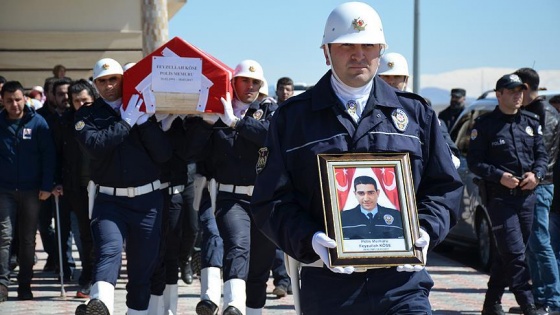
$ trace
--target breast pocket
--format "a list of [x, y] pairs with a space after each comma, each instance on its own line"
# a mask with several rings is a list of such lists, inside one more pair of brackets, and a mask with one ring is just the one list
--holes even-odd
[[422, 143], [419, 137], [415, 135], [388, 131], [377, 130], [369, 132], [369, 138], [370, 146], [373, 152], [394, 153], [409, 153], [411, 160], [422, 160]]

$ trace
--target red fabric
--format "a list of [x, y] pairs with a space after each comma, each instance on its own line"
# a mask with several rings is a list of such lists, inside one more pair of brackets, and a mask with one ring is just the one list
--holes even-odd
[[382, 189], [389, 200], [394, 206], [398, 210], [400, 211], [400, 208], [398, 192], [396, 182], [395, 172], [393, 168], [377, 168], [373, 167], [372, 169], [378, 180], [378, 181], [382, 187], [377, 187]]
[[350, 193], [352, 190], [353, 179], [355, 168], [336, 169], [335, 173], [336, 185], [337, 189], [338, 203], [338, 208], [341, 212], [346, 205], [346, 202]]
[[[181, 57], [202, 58], [202, 74], [212, 81], [213, 85], [209, 90], [209, 96], [205, 112], [223, 113], [223, 106], [220, 100], [221, 96], [225, 98], [227, 92], [233, 95], [231, 84], [233, 70], [223, 63], [212, 56], [178, 37], [175, 37], [147, 56], [125, 72], [123, 78], [123, 107], [127, 105], [129, 100], [133, 94], [140, 94], [135, 88], [138, 84], [151, 73], [152, 65], [152, 60], [154, 56], [162, 56], [162, 52], [166, 47]], [[143, 104], [140, 110], [145, 111], [145, 107]]]

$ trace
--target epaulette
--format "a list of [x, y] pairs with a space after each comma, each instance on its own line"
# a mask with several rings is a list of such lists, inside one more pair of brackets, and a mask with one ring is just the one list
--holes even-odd
[[529, 117], [538, 121], [539, 121], [540, 116], [532, 112], [525, 110], [520, 110], [520, 113], [525, 116]]
[[482, 121], [489, 117], [490, 117], [493, 112], [494, 111], [489, 111], [491, 112], [487, 112], [483, 114], [482, 114], [475, 119], [475, 121]]
[[403, 97], [420, 101], [422, 103], [425, 105], [429, 106], [424, 97], [421, 96], [415, 93], [410, 92], [406, 91], [398, 91], [395, 93], [397, 93], [399, 97]]

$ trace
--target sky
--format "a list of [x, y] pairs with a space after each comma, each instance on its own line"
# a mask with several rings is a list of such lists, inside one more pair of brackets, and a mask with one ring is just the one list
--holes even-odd
[[[189, 0], [169, 22], [169, 39], [177, 36], [220, 60], [232, 68], [245, 59], [254, 59], [262, 65], [269, 85], [275, 85], [277, 79], [284, 76], [290, 77], [296, 82], [315, 84], [328, 69], [320, 47], [325, 22], [330, 12], [338, 5], [347, 1], [321, 0]], [[420, 10], [420, 25], [419, 68], [421, 76], [439, 74], [461, 69], [490, 68], [510, 68], [531, 67], [537, 70], [560, 70], [560, 0], [418, 0]], [[380, 14], [388, 47], [387, 52], [399, 52], [409, 61], [409, 71], [413, 70], [414, 0], [372, 0], [366, 1]], [[421, 80], [420, 87], [425, 87]]]

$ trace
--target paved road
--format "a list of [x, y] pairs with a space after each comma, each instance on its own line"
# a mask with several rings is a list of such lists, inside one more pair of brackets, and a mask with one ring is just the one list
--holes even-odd
[[[434, 280], [435, 284], [430, 297], [434, 314], [480, 314], [484, 297], [488, 275], [443, 256], [439, 253], [432, 253], [428, 260], [428, 269]], [[38, 252], [39, 262], [35, 265], [36, 275], [32, 287], [35, 298], [30, 301], [17, 301], [16, 296], [17, 285], [11, 285], [9, 300], [0, 304], [0, 314], [21, 315], [26, 314], [74, 314], [75, 309], [83, 300], [74, 298], [77, 287], [77, 283], [71, 283], [65, 286], [66, 298], [61, 297], [60, 285], [55, 274], [42, 272], [46, 257], [46, 255], [38, 243]], [[200, 289], [199, 281], [195, 281], [192, 285], [185, 285], [181, 280], [179, 286], [179, 314], [195, 314], [194, 307], [198, 301]], [[279, 299], [272, 295], [273, 281], [269, 281], [267, 290], [269, 294], [263, 315], [295, 314], [292, 296]], [[115, 315], [126, 314], [125, 297], [125, 288], [126, 274], [123, 272], [123, 277], [118, 282], [116, 290]], [[512, 294], [508, 293], [503, 298], [504, 310], [516, 305]]]

